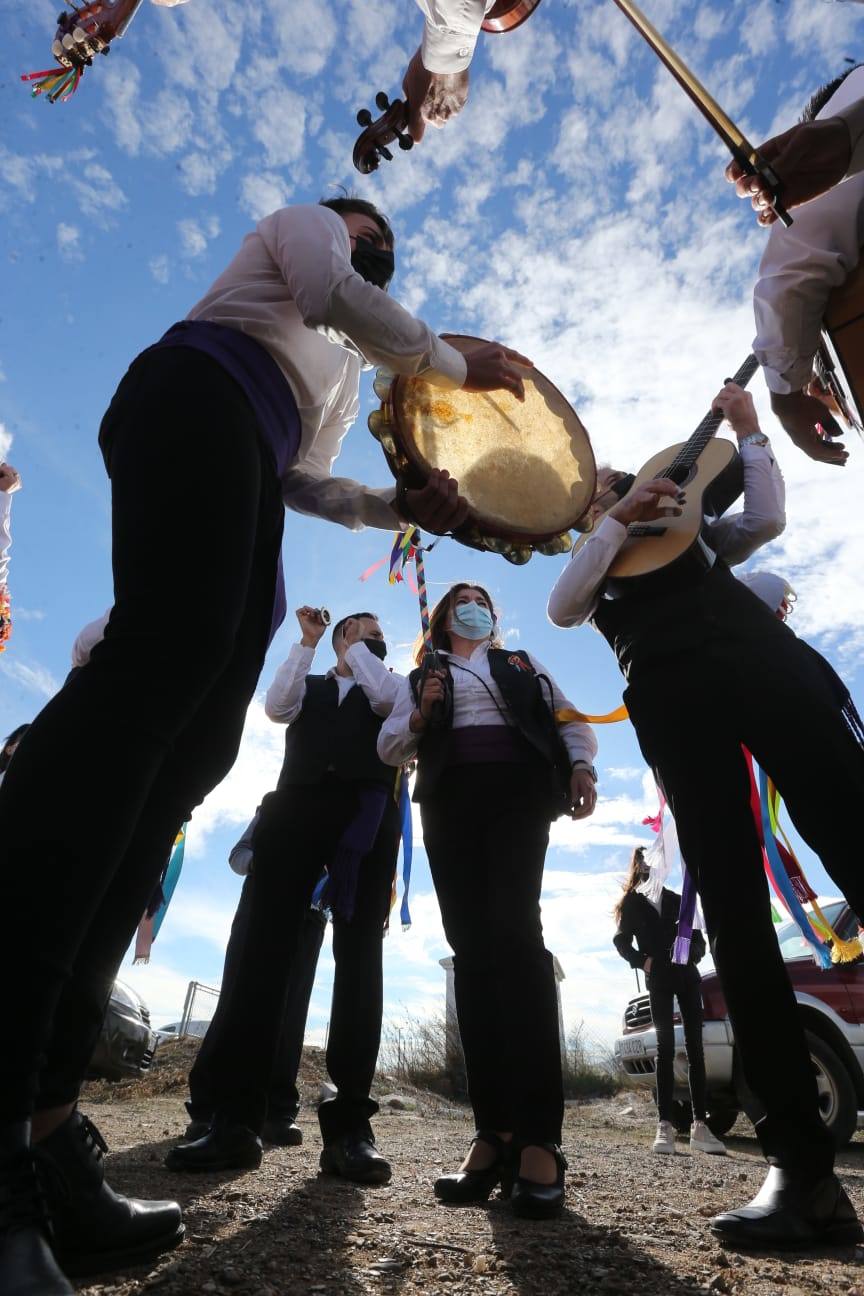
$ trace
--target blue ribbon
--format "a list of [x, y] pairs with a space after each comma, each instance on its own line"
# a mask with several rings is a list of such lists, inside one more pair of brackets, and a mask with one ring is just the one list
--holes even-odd
[[158, 934], [181, 873], [184, 856], [187, 825], [183, 824], [180, 839], [174, 847], [161, 883], [162, 898], [159, 907], [153, 917], [153, 930], [152, 937], [154, 941]]
[[815, 934], [804, 909], [792, 886], [784, 864], [778, 850], [770, 820], [767, 775], [760, 766], [759, 776], [760, 806], [764, 843], [775, 882], [789, 911], [800, 930], [803, 937], [812, 947], [822, 970], [831, 968], [831, 960], [828, 948]]

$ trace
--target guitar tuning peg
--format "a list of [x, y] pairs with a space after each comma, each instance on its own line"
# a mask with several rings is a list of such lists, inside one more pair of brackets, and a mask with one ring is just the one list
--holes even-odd
[[367, 109], [360, 109], [356, 115], [356, 120], [359, 125], [366, 128], [372, 124], [372, 117], [371, 112]]
[[386, 112], [390, 107], [390, 102], [386, 92], [382, 91], [376, 95], [375, 103], [381, 112]]

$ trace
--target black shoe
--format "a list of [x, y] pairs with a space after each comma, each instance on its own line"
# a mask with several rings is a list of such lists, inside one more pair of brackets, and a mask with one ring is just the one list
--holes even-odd
[[29, 1145], [30, 1140], [29, 1121], [0, 1126], [0, 1291], [5, 1296], [73, 1296], [73, 1289], [59, 1269], [50, 1246], [48, 1218]]
[[344, 1135], [325, 1142], [319, 1162], [322, 1172], [343, 1177], [353, 1182], [368, 1184], [385, 1184], [390, 1181], [392, 1174], [391, 1166], [375, 1146], [374, 1141], [364, 1132]]
[[435, 1197], [446, 1204], [468, 1204], [486, 1201], [500, 1182], [502, 1197], [509, 1198], [513, 1182], [512, 1164], [512, 1144], [505, 1142], [493, 1131], [477, 1131], [472, 1139], [472, 1146], [479, 1141], [489, 1145], [496, 1151], [496, 1158], [488, 1168], [481, 1170], [461, 1170], [439, 1177], [434, 1184]]
[[34, 1146], [33, 1155], [52, 1225], [54, 1254], [65, 1273], [75, 1276], [94, 1274], [147, 1262], [182, 1242], [185, 1233], [179, 1205], [172, 1201], [146, 1201], [120, 1196], [105, 1181], [105, 1161], [106, 1143], [92, 1122], [77, 1110], [49, 1136]]
[[519, 1175], [514, 1178], [511, 1200], [511, 1206], [514, 1214], [521, 1217], [538, 1219], [549, 1218], [559, 1214], [564, 1204], [564, 1182], [567, 1163], [559, 1146], [550, 1143], [536, 1144], [526, 1144], [522, 1142], [518, 1149], [514, 1149], [514, 1160], [525, 1146], [538, 1146], [553, 1154], [557, 1167], [557, 1177], [553, 1184], [542, 1184], [526, 1179]]
[[196, 1118], [192, 1118], [186, 1128], [183, 1138], [184, 1143], [194, 1142], [202, 1138], [208, 1134], [212, 1126], [212, 1119]]
[[238, 1169], [257, 1169], [261, 1163], [263, 1152], [262, 1140], [250, 1129], [244, 1125], [222, 1121], [217, 1118], [204, 1136], [193, 1142], [179, 1144], [170, 1151], [165, 1159], [166, 1168], [175, 1171], [211, 1172]]
[[712, 1233], [723, 1243], [735, 1246], [775, 1250], [791, 1250], [838, 1246], [851, 1246], [864, 1240], [864, 1232], [850, 1200], [836, 1176], [813, 1177], [772, 1166], [757, 1196], [747, 1206], [715, 1216], [711, 1222]]
[[276, 1146], [300, 1146], [303, 1141], [303, 1133], [301, 1129], [291, 1117], [267, 1117], [262, 1128], [262, 1139], [264, 1143]]

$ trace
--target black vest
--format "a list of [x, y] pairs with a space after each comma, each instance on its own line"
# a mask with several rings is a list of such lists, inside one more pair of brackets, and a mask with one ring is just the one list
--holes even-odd
[[396, 771], [377, 757], [377, 740], [382, 721], [373, 711], [360, 685], [355, 683], [340, 705], [337, 680], [333, 677], [309, 676], [306, 681], [306, 691], [300, 715], [287, 729], [284, 760], [277, 787], [317, 784], [329, 770], [344, 780], [381, 782], [393, 787]]
[[801, 647], [793, 632], [748, 587], [734, 577], [725, 564], [718, 560], [712, 568], [689, 572], [687, 578], [665, 587], [639, 582], [633, 591], [612, 599], [601, 597], [591, 620], [608, 641], [629, 684], [636, 681], [644, 670], [661, 665], [667, 670], [686, 665], [698, 667], [700, 656], [713, 645], [758, 640], [770, 642], [771, 652], [797, 652]]
[[[550, 787], [555, 803], [561, 801], [565, 785], [569, 787], [570, 765], [569, 757], [550, 709], [551, 685], [536, 674], [526, 652], [491, 648], [488, 653], [491, 676], [501, 693], [508, 718], [527, 741], [537, 758], [548, 767], [550, 774]], [[414, 799], [420, 802], [432, 793], [446, 764], [452, 729], [452, 722], [442, 727], [426, 729], [420, 741]], [[408, 676], [416, 703], [422, 669], [417, 668]], [[441, 655], [449, 675], [453, 676], [448, 657]], [[556, 805], [556, 813], [562, 813], [561, 808]]]

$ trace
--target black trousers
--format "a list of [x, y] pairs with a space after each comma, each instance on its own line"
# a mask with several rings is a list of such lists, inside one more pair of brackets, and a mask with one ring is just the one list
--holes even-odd
[[[310, 901], [321, 872], [359, 806], [360, 786], [329, 775], [317, 786], [290, 786], [265, 796], [253, 842], [254, 866], [250, 879], [246, 936], [238, 955], [229, 997], [221, 997], [211, 1028], [218, 1032], [209, 1063], [215, 1115], [260, 1131], [266, 1113], [268, 1090], [278, 1052], [285, 1006]], [[369, 1119], [379, 1109], [370, 1096], [379, 1047], [383, 1007], [382, 943], [399, 843], [400, 819], [397, 805], [390, 797], [373, 848], [361, 861], [354, 917], [349, 923], [336, 915], [333, 924], [334, 985], [326, 1063], [339, 1096], [320, 1105], [319, 1119], [325, 1141], [359, 1128], [367, 1129]]]
[[534, 1143], [561, 1142], [563, 1091], [556, 985], [552, 957], [544, 946], [539, 902], [550, 821], [548, 772], [529, 764], [456, 765], [445, 770], [432, 795], [420, 803], [424, 840], [447, 939], [454, 953], [454, 989], [469, 1090], [477, 1128], [508, 1132]]
[[706, 1120], [706, 1077], [702, 1031], [703, 1013], [701, 994], [701, 977], [693, 965], [677, 965], [665, 962], [653, 964], [646, 980], [657, 1041], [656, 1076], [656, 1098], [659, 1121], [671, 1121], [673, 1112], [675, 1039], [673, 1019], [675, 998], [677, 998], [684, 1031], [685, 1046], [688, 1062], [688, 1081], [694, 1120]]
[[76, 1047], [104, 1010], [107, 977], [128, 946], [182, 820], [232, 765], [267, 647], [283, 518], [279, 484], [245, 396], [214, 361], [196, 352], [175, 349], [141, 357], [123, 379], [103, 423], [101, 441], [112, 485], [112, 551], [115, 603], [105, 636], [86, 664], [47, 705], [22, 740], [0, 789], [0, 835], [8, 922], [0, 950], [0, 975], [20, 988], [6, 1007], [7, 1038], [0, 1053], [0, 1103], [5, 1119], [21, 1119], [34, 1107], [46, 1058], [54, 1061], [40, 1102], [72, 1101], [90, 1053]]
[[[291, 971], [278, 1046], [267, 1090], [267, 1117], [294, 1120], [299, 1112], [300, 1100], [296, 1082], [301, 1059], [307, 1015], [326, 925], [326, 917], [321, 911], [309, 909], [305, 917]], [[196, 1119], [212, 1119], [216, 1104], [214, 1091], [218, 1086], [218, 1078], [214, 1073], [214, 1059], [218, 1064], [220, 1025], [225, 1019], [217, 1013], [204, 1038], [189, 1077], [190, 1100], [187, 1104], [190, 1116]], [[251, 904], [251, 877], [246, 877], [228, 943], [219, 999], [231, 1000], [247, 937]]]
[[750, 806], [748, 774], [741, 748], [742, 742], [777, 784], [795, 826], [859, 916], [864, 914], [864, 874], [860, 866], [860, 844], [851, 826], [847, 809], [864, 801], [864, 752], [854, 741], [838, 709], [836, 695], [818, 666], [816, 655], [792, 638], [780, 649], [753, 638], [745, 646], [719, 639], [692, 666], [676, 658], [667, 670], [654, 671], [626, 690], [625, 698], [644, 755], [662, 785], [675, 816], [681, 848], [702, 899], [715, 964], [720, 976], [745, 1079], [767, 1113], [755, 1126], [764, 1152], [771, 1163], [820, 1174], [831, 1169], [834, 1149], [819, 1115], [816, 1086], [797, 1005], [773, 930], [769, 895]]

